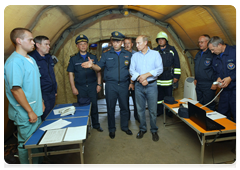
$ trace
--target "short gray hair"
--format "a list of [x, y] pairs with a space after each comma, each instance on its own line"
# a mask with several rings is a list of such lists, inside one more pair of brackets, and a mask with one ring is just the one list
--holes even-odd
[[224, 41], [219, 37], [218, 36], [214, 36], [209, 40], [208, 45], [211, 44], [215, 47], [216, 47], [220, 44], [225, 45]]

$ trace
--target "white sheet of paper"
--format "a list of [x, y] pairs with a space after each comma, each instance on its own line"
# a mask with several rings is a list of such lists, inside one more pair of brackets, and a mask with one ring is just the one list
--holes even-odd
[[226, 116], [221, 114], [222, 113], [219, 113], [215, 111], [213, 112], [211, 112], [207, 113], [207, 117], [213, 120], [224, 118], [226, 118]]
[[52, 123], [41, 128], [40, 129], [44, 131], [49, 130], [55, 129], [59, 129], [64, 128], [62, 127], [69, 125], [67, 124], [71, 124], [71, 122], [64, 120], [60, 119]]
[[195, 105], [195, 104], [200, 103], [198, 101], [186, 98], [182, 98], [184, 99], [180, 100], [180, 102], [190, 102]]
[[39, 145], [43, 144], [58, 143], [63, 141], [64, 133], [65, 135], [66, 128], [64, 129], [58, 129], [48, 130], [43, 137], [39, 144]]
[[72, 127], [67, 128], [67, 130], [66, 134], [64, 138], [64, 141], [71, 141], [82, 140], [86, 139], [86, 137], [87, 125], [84, 126]]
[[179, 109], [180, 108], [172, 108], [172, 110], [174, 110], [177, 114]]
[[54, 109], [53, 111], [54, 115], [62, 114], [59, 112], [64, 108], [59, 108], [61, 109]]

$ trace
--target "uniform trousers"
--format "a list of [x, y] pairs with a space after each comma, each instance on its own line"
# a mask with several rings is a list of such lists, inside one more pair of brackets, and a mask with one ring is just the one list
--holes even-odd
[[51, 93], [46, 93], [42, 92], [42, 99], [43, 97], [45, 108], [45, 112], [44, 110], [42, 117], [41, 115], [42, 121], [43, 121], [49, 113], [54, 108], [55, 102], [55, 92]]
[[[133, 101], [134, 111], [134, 116], [135, 120], [139, 121], [137, 110], [136, 106], [135, 95], [135, 90], [131, 90], [133, 89], [129, 90], [129, 92], [131, 95]], [[129, 121], [131, 116], [130, 108], [129, 109]]]
[[98, 112], [97, 98], [98, 100], [97, 92], [96, 87], [97, 89], [97, 83], [93, 82], [95, 83], [89, 83], [88, 85], [76, 86], [76, 89], [77, 87], [79, 93], [78, 98], [79, 99], [81, 97], [89, 97], [92, 104], [91, 111], [91, 116], [92, 124], [93, 128], [98, 129], [100, 126]]
[[107, 109], [108, 119], [108, 126], [109, 132], [114, 132], [116, 131], [115, 120], [115, 107], [118, 99], [120, 110], [120, 122], [121, 128], [123, 131], [127, 131], [128, 129], [129, 108], [129, 99], [128, 101], [129, 95], [128, 88], [129, 86], [129, 82], [120, 82], [119, 84], [116, 82], [106, 82], [105, 88], [106, 96]]
[[228, 117], [227, 118], [231, 120], [231, 113], [233, 118], [235, 123], [236, 123], [236, 89], [232, 90], [227, 90], [225, 89], [221, 92], [220, 97], [218, 108], [218, 112], [219, 112], [224, 115]]
[[[159, 85], [157, 86], [158, 88], [158, 99], [159, 103], [161, 100], [161, 104], [160, 102], [157, 106], [157, 113], [158, 115], [162, 115], [163, 113], [163, 105], [162, 103], [164, 99], [165, 96], [172, 96], [172, 93], [173, 89], [172, 85], [168, 86], [163, 86]], [[172, 113], [168, 113], [166, 114], [171, 114], [168, 116], [171, 116]]]
[[[197, 100], [203, 105], [204, 105], [210, 102], [215, 96], [216, 90], [212, 90], [210, 89], [212, 85], [212, 83], [210, 84], [198, 84], [197, 82], [196, 88]], [[215, 102], [213, 101], [212, 103], [206, 106], [207, 107], [212, 110], [216, 110], [215, 107]]]

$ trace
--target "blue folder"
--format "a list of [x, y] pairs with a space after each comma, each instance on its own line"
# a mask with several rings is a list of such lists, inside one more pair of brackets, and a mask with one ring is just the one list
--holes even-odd
[[[24, 146], [31, 145], [37, 145], [38, 143], [42, 137], [45, 131], [40, 130], [40, 128], [41, 128], [58, 120], [45, 120], [39, 127], [32, 135], [27, 141], [24, 145]], [[66, 120], [71, 122], [72, 123], [62, 128], [72, 127], [85, 126], [87, 126], [88, 121], [88, 117], [78, 117], [80, 118], [76, 118], [72, 119], [73, 118], [67, 119], [63, 119]]]

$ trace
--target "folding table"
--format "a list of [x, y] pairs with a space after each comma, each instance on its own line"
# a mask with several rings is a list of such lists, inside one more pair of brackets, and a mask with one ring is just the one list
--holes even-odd
[[[59, 115], [54, 115], [53, 110], [49, 113], [45, 120], [44, 120], [33, 134], [28, 138], [24, 144], [24, 149], [28, 149], [29, 163], [32, 163], [32, 158], [35, 157], [43, 156], [48, 155], [55, 155], [62, 154], [79, 152], [80, 154], [80, 160], [83, 165], [84, 162], [83, 155], [84, 151], [83, 140], [69, 141], [64, 141], [57, 143], [53, 143], [49, 144], [41, 145], [38, 144], [45, 132], [39, 129], [54, 122], [60, 119], [61, 118], [72, 123], [62, 128], [73, 127], [83, 126], [87, 126], [89, 127], [90, 118], [91, 104], [87, 106], [76, 107], [76, 111], [74, 115], [70, 115], [62, 117]], [[74, 144], [79, 144], [79, 148], [75, 149], [71, 149], [54, 151], [47, 151], [39, 153], [33, 153], [32, 154], [31, 149], [36, 148], [43, 148], [57, 146], [71, 145]], [[63, 104], [59, 105], [57, 105], [53, 108], [56, 109], [70, 106], [73, 104]], [[87, 134], [88, 128], [85, 129], [87, 129], [86, 134], [87, 138]]]
[[[163, 120], [164, 126], [168, 125], [166, 122], [166, 111], [165, 113], [166, 108], [168, 109], [175, 115], [185, 123], [196, 132], [199, 139], [201, 145], [201, 149], [200, 162], [202, 165], [204, 162], [204, 156], [205, 144], [214, 141], [214, 137], [218, 134], [227, 134], [232, 133], [234, 134], [236, 131], [236, 123], [233, 122], [226, 118], [224, 118], [213, 120], [225, 127], [225, 129], [220, 130], [222, 131], [217, 130], [207, 131], [202, 128], [190, 119], [180, 117], [173, 109], [179, 107], [179, 105], [183, 103], [184, 102], [180, 102], [180, 100], [175, 100], [179, 103], [173, 104], [168, 104], [163, 102], [164, 108], [164, 122]], [[222, 137], [220, 136], [219, 138], [215, 139], [215, 142], [231, 140], [236, 139], [236, 135], [231, 135], [231, 136], [226, 137]], [[203, 110], [206, 110], [207, 114], [209, 112], [213, 112], [208, 108], [206, 107], [202, 107]], [[196, 106], [200, 107], [203, 106], [199, 103], [197, 103]], [[207, 135], [210, 139], [206, 139]]]

